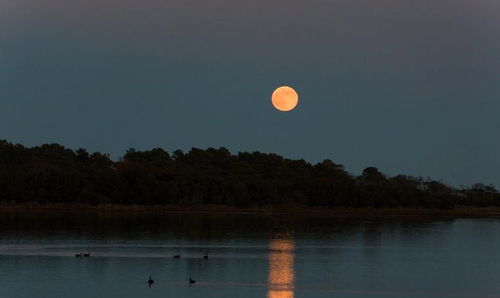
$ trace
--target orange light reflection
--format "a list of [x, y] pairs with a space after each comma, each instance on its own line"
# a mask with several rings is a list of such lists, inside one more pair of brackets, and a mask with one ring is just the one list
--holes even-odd
[[293, 240], [277, 239], [275, 240], [271, 240], [270, 244], [269, 265], [268, 288], [269, 288], [267, 298], [294, 298], [294, 252], [295, 244]]

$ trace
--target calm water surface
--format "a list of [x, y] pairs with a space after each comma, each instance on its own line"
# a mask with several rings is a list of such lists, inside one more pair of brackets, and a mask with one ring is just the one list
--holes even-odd
[[[500, 297], [500, 219], [433, 219], [415, 218], [341, 219], [324, 216], [218, 215], [176, 214], [157, 216], [112, 214], [100, 215], [65, 213], [46, 214], [12, 212], [0, 214], [0, 297], [236, 297], [240, 298], [253, 297], [282, 298], [306, 297]], [[76, 258], [74, 253], [91, 252], [91, 258]], [[150, 289], [146, 282], [150, 274], [156, 282]], [[190, 287], [187, 281], [190, 277], [198, 281]], [[202, 258], [206, 251], [210, 257], [207, 261]], [[180, 259], [173, 259], [174, 254], [182, 254]]]

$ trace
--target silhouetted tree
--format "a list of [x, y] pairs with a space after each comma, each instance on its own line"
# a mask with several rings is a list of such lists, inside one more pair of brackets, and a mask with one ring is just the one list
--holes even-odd
[[178, 149], [171, 154], [160, 148], [142, 151], [130, 148], [120, 161], [112, 161], [107, 154], [87, 152], [83, 147], [74, 151], [57, 144], [48, 144], [30, 148], [0, 140], [0, 201], [18, 203], [36, 202], [40, 203], [123, 204], [155, 205], [174, 204], [186, 206], [200, 206], [210, 204], [224, 205], [237, 207], [302, 206], [355, 208], [360, 207], [415, 207], [448, 209], [458, 205], [481, 206], [500, 206], [500, 195], [494, 186], [477, 183], [468, 188], [456, 189], [431, 179], [400, 175], [389, 178], [374, 167], [366, 167], [358, 177], [351, 176], [342, 166], [328, 159], [313, 165], [303, 160], [290, 160], [277, 155], [258, 152], [243, 152], [233, 155], [225, 148], [192, 149], [186, 153]]

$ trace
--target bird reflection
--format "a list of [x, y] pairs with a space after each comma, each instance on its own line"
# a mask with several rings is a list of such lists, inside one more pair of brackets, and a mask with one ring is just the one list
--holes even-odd
[[269, 287], [267, 298], [294, 298], [294, 252], [295, 244], [294, 240], [286, 239], [274, 239], [270, 241], [269, 267], [268, 286]]

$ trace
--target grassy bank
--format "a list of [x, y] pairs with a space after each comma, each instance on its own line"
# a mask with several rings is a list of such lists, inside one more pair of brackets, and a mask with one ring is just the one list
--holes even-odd
[[229, 213], [252, 214], [280, 214], [315, 215], [348, 216], [426, 216], [467, 217], [500, 217], [500, 207], [468, 207], [459, 206], [448, 210], [416, 208], [318, 208], [291, 206], [282, 207], [256, 208], [249, 208], [241, 209], [219, 205], [211, 205], [196, 207], [189, 207], [178, 205], [153, 205], [149, 206], [139, 205], [118, 205], [110, 204], [93, 206], [84, 204], [36, 204], [36, 203], [24, 204], [4, 203], [0, 203], [0, 211], [41, 211], [54, 212], [61, 211], [84, 212], [93, 212], [148, 213], [164, 214], [173, 213]]

